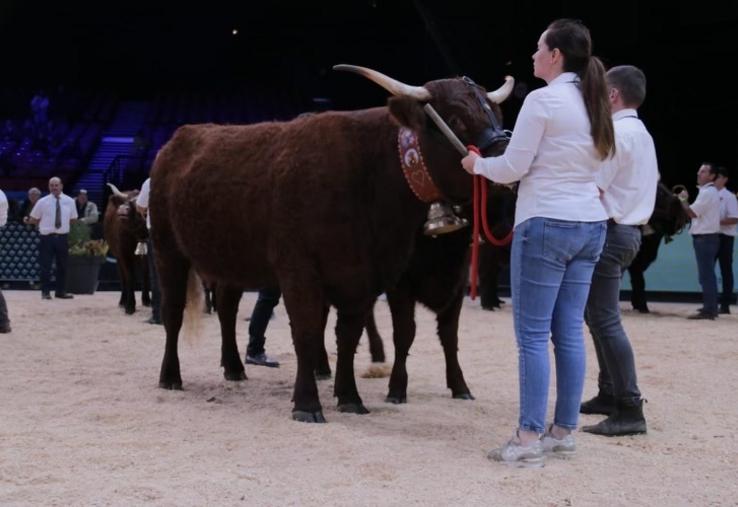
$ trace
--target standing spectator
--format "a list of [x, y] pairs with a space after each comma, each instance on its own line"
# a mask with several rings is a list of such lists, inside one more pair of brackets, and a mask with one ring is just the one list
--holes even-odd
[[591, 288], [585, 312], [585, 319], [592, 334], [599, 367], [598, 396], [581, 404], [580, 413], [604, 413], [610, 416], [598, 424], [581, 428], [586, 432], [610, 436], [646, 433], [646, 423], [643, 413], [643, 401], [638, 387], [633, 350], [621, 321], [619, 302], [621, 279], [624, 272], [638, 253], [641, 242], [640, 226], [647, 223], [654, 210], [659, 175], [653, 139], [638, 116], [637, 110], [646, 98], [646, 79], [641, 69], [626, 64], [610, 69], [606, 76], [615, 132], [616, 153], [597, 174], [597, 184], [602, 192], [601, 200], [609, 216], [605, 245], [594, 271]]
[[146, 224], [149, 231], [149, 237], [147, 241], [147, 258], [152, 295], [151, 300], [152, 315], [146, 323], [158, 325], [162, 324], [161, 317], [161, 296], [158, 278], [154, 256], [153, 244], [151, 240], [151, 226], [150, 215], [148, 210], [150, 191], [150, 178], [146, 178], [136, 199], [136, 205], [137, 209], [146, 219]]
[[36, 203], [39, 199], [41, 195], [41, 191], [37, 187], [33, 187], [28, 190], [27, 197], [23, 202], [18, 213], [18, 221], [25, 222], [26, 217], [30, 215], [31, 212]]
[[55, 297], [61, 299], [70, 299], [74, 297], [66, 292], [66, 272], [68, 256], [68, 236], [71, 221], [77, 219], [77, 213], [73, 198], [62, 193], [63, 187], [61, 179], [53, 176], [49, 181], [49, 188], [50, 194], [38, 200], [30, 214], [24, 221], [26, 223], [39, 225], [40, 240], [39, 249], [39, 262], [41, 273], [41, 279], [42, 299], [50, 300], [52, 262], [55, 261], [56, 267], [56, 278]]
[[[614, 132], [608, 101], [604, 67], [598, 58], [592, 55], [592, 43], [589, 31], [581, 22], [564, 19], [552, 22], [540, 37], [533, 58], [534, 75], [548, 84], [528, 94], [519, 113], [511, 139], [503, 155], [484, 159], [471, 152], [462, 161], [463, 169], [472, 174], [479, 174], [498, 183], [520, 182], [516, 206], [514, 236], [511, 253], [510, 274], [515, 333], [518, 346], [520, 402], [517, 432], [507, 443], [489, 453], [489, 459], [516, 466], [541, 467], [544, 463], [544, 451], [562, 456], [575, 454], [576, 448], [573, 432], [577, 426], [585, 372], [585, 349], [583, 337], [583, 317], [593, 272], [605, 240], [607, 215], [599, 197], [595, 176], [603, 161], [614, 153]], [[554, 344], [557, 395], [553, 424], [547, 425], [546, 417], [550, 377], [549, 338]]]
[[75, 199], [75, 205], [77, 212], [79, 222], [89, 225], [94, 224], [98, 222], [99, 216], [97, 205], [88, 199], [88, 194], [86, 189], [79, 189], [78, 195]]
[[252, 311], [249, 327], [249, 341], [246, 352], [245, 359], [245, 363], [270, 367], [279, 367], [278, 361], [266, 355], [265, 350], [265, 334], [269, 321], [273, 314], [273, 310], [278, 304], [281, 296], [281, 292], [279, 288], [266, 288], [259, 291], [257, 301]]
[[[0, 333], [11, 333], [11, 328], [7, 307], [5, 299], [1, 289], [0, 290]], [[6, 196], [2, 190], [0, 190], [0, 227], [2, 227], [6, 224], [7, 220], [8, 202]]]
[[738, 200], [735, 195], [726, 188], [729, 177], [726, 167], [718, 167], [715, 183], [720, 200], [720, 226], [718, 260], [722, 279], [722, 293], [720, 301], [720, 314], [730, 314], [729, 305], [734, 302], [733, 290], [734, 286], [732, 262], [733, 258], [734, 240], [737, 232], [735, 227], [738, 222]]
[[689, 194], [686, 189], [679, 194], [679, 198], [687, 214], [692, 220], [690, 230], [693, 240], [699, 276], [699, 280], [703, 294], [703, 307], [695, 314], [688, 317], [690, 319], [705, 319], [714, 320], [718, 316], [717, 299], [717, 284], [714, 268], [719, 249], [720, 215], [720, 197], [714, 182], [717, 176], [717, 170], [715, 164], [705, 161], [700, 167], [697, 174], [697, 182], [699, 189], [698, 195], [692, 206], [688, 204]]

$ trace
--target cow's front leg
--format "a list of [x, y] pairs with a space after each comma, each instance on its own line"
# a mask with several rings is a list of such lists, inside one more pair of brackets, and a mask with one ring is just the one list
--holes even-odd
[[389, 390], [385, 401], [396, 404], [406, 403], [408, 378], [406, 367], [406, 360], [415, 337], [416, 329], [414, 318], [415, 301], [410, 294], [403, 290], [394, 290], [387, 293], [387, 297], [391, 312], [393, 327], [393, 338], [395, 350], [394, 361], [389, 383]]
[[474, 398], [466, 384], [458, 359], [458, 329], [459, 317], [463, 300], [463, 293], [459, 292], [450, 305], [445, 309], [437, 314], [438, 333], [444, 352], [446, 363], [446, 374], [447, 386], [452, 392], [453, 398], [468, 400], [473, 400]]
[[325, 310], [326, 306], [325, 299], [318, 281], [300, 279], [294, 276], [289, 276], [284, 280], [280, 280], [280, 285], [290, 321], [293, 341], [297, 358], [297, 370], [293, 398], [294, 403], [292, 417], [296, 421], [312, 423], [322, 423], [326, 422], [323, 415], [318, 393], [316, 380], [314, 372], [318, 363], [317, 357], [323, 339]]
[[338, 399], [338, 411], [343, 412], [361, 414], [366, 414], [370, 412], [365, 408], [357, 390], [354, 371], [354, 360], [356, 349], [366, 321], [367, 311], [356, 313], [349, 313], [338, 309], [337, 315], [336, 334], [338, 355], [337, 360], [334, 394]]

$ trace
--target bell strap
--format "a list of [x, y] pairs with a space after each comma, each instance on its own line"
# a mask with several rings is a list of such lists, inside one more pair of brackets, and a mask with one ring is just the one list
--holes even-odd
[[398, 148], [400, 160], [404, 176], [410, 188], [419, 200], [425, 203], [431, 203], [442, 199], [442, 195], [434, 183], [424, 163], [417, 134], [412, 130], [405, 127], [400, 127], [398, 134]]

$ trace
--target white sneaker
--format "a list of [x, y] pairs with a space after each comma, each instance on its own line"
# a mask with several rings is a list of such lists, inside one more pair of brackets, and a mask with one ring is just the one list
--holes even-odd
[[540, 440], [536, 440], [526, 445], [522, 444], [516, 431], [516, 435], [507, 442], [504, 446], [494, 449], [488, 453], [488, 459], [508, 465], [529, 468], [539, 468], [544, 466], [544, 459], [543, 448]]
[[573, 434], [570, 433], [561, 439], [558, 439], [553, 436], [551, 432], [553, 425], [550, 425], [548, 430], [544, 434], [541, 441], [543, 452], [555, 455], [555, 456], [564, 458], [573, 457], [576, 453], [576, 444]]

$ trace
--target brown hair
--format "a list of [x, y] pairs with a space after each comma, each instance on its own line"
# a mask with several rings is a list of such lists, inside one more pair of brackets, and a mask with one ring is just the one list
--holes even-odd
[[564, 57], [563, 71], [576, 73], [581, 79], [580, 87], [591, 124], [591, 134], [598, 153], [602, 160], [615, 153], [614, 131], [608, 98], [608, 92], [605, 77], [605, 69], [600, 60], [592, 55], [592, 44], [589, 29], [580, 21], [569, 19], [560, 19], [554, 21], [548, 26], [545, 37], [546, 44], [551, 51], [557, 47]]

